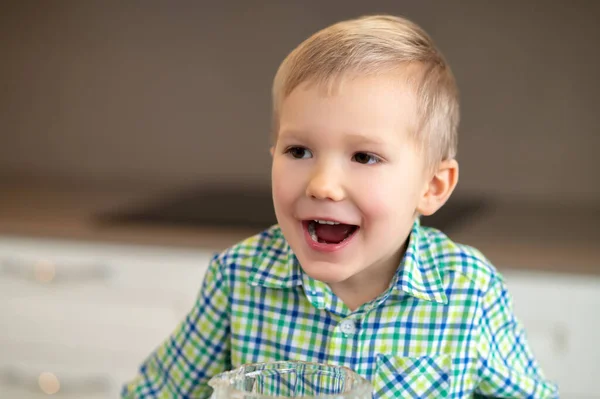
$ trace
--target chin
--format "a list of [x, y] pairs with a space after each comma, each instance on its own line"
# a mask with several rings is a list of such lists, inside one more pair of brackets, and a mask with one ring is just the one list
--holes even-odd
[[304, 262], [300, 259], [299, 259], [301, 267], [307, 275], [314, 279], [328, 284], [339, 283], [346, 280], [352, 276], [348, 272], [348, 266], [335, 263], [319, 261], [312, 261]]

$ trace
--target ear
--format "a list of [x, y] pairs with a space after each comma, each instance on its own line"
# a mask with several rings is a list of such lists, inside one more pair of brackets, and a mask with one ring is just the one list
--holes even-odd
[[457, 161], [454, 159], [442, 161], [431, 178], [426, 184], [418, 204], [417, 210], [421, 215], [428, 216], [433, 214], [443, 206], [454, 190], [458, 182], [459, 170]]
[[275, 149], [275, 146], [271, 146], [270, 148], [270, 152], [272, 158], [273, 157]]

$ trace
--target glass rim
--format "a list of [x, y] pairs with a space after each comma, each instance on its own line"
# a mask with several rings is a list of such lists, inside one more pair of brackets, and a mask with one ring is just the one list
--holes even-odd
[[[227, 384], [228, 391], [234, 398], [255, 399], [263, 399], [286, 398], [285, 396], [277, 396], [246, 392], [236, 388], [230, 384], [235, 378], [253, 373], [257, 373], [263, 370], [283, 370], [285, 365], [302, 365], [312, 367], [319, 369], [329, 368], [343, 370], [354, 378], [356, 384], [350, 391], [334, 394], [329, 394], [302, 396], [294, 396], [295, 399], [309, 398], [330, 399], [341, 399], [366, 396], [371, 394], [373, 389], [371, 382], [348, 367], [334, 364], [313, 362], [296, 360], [282, 361], [246, 363], [232, 370], [222, 372], [212, 377], [208, 382], [209, 386], [214, 390]], [[260, 370], [256, 370], [253, 372], [244, 371], [249, 367], [271, 366]]]

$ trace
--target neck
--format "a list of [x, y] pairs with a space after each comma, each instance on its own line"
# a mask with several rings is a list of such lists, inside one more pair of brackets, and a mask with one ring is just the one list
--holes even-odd
[[363, 305], [375, 299], [389, 289], [392, 280], [399, 266], [401, 260], [406, 250], [406, 242], [395, 255], [376, 264], [351, 277], [350, 279], [337, 283], [330, 283], [329, 285], [333, 293], [352, 311], [354, 311]]

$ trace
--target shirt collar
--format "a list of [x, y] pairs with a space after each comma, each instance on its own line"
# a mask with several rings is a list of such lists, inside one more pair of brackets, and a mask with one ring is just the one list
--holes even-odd
[[400, 265], [392, 283], [392, 290], [399, 291], [420, 299], [446, 304], [448, 302], [444, 287], [442, 278], [436, 265], [435, 254], [431, 252], [434, 246], [429, 237], [420, 225], [420, 220], [417, 218], [413, 225], [408, 244]]
[[[431, 252], [432, 244], [417, 219], [413, 225], [406, 251], [391, 286], [393, 291], [400, 291], [417, 298], [434, 302], [447, 303], [443, 282]], [[303, 284], [303, 272], [295, 255], [287, 242], [278, 226], [274, 226], [261, 240], [260, 247], [254, 261], [254, 269], [249, 279], [249, 284], [273, 288], [290, 288]]]
[[280, 229], [277, 224], [262, 235], [257, 253], [253, 262], [254, 267], [249, 279], [250, 285], [259, 285], [271, 288], [288, 288], [300, 285], [302, 284], [302, 271], [296, 257]]

